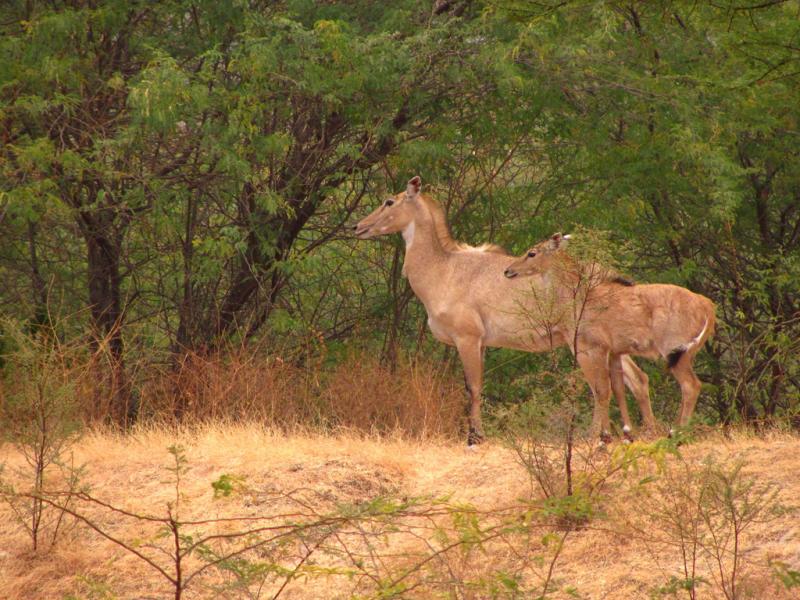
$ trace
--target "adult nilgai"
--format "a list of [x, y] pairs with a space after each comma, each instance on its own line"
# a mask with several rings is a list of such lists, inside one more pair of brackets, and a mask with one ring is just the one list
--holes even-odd
[[[486, 347], [503, 347], [535, 352], [545, 351], [567, 344], [567, 340], [557, 332], [532, 326], [531, 314], [535, 307], [531, 299], [531, 285], [537, 285], [538, 278], [517, 283], [505, 280], [502, 273], [511, 259], [501, 248], [491, 245], [475, 247], [457, 242], [450, 235], [443, 210], [435, 200], [420, 193], [421, 180], [417, 175], [408, 182], [407, 190], [384, 201], [382, 205], [353, 227], [358, 238], [365, 239], [402, 231], [406, 246], [403, 270], [413, 290], [426, 308], [429, 327], [438, 340], [456, 347], [464, 368], [466, 386], [470, 397], [468, 444], [472, 445], [483, 440], [480, 410], [484, 351]], [[648, 378], [629, 357], [622, 356], [619, 363], [620, 377], [631, 390], [639, 404], [645, 426], [653, 428], [655, 424], [649, 400]], [[622, 386], [617, 395], [628, 433], [630, 426]]]
[[557, 314], [553, 314], [550, 326], [568, 340], [595, 397], [593, 426], [603, 437], [609, 428], [610, 383], [615, 390], [622, 386], [615, 368], [626, 354], [654, 359], [664, 357], [681, 390], [682, 402], [676, 424], [683, 426], [689, 423], [702, 385], [693, 370], [694, 357], [715, 329], [715, 306], [710, 299], [675, 285], [657, 284], [636, 285], [593, 263], [583, 263], [571, 257], [564, 249], [568, 244], [568, 237], [558, 233], [530, 249], [505, 269], [505, 276], [519, 282], [521, 276], [535, 276], [550, 288], [552, 301], [563, 309]]

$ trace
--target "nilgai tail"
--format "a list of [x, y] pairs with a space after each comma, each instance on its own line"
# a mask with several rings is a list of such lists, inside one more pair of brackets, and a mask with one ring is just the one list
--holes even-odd
[[[668, 367], [671, 368], [675, 367], [685, 353], [700, 345], [705, 341], [705, 337], [708, 330], [711, 319], [706, 316], [703, 327], [699, 334], [687, 343], [677, 347], [670, 352], [667, 357]], [[714, 332], [712, 330], [709, 334]]]

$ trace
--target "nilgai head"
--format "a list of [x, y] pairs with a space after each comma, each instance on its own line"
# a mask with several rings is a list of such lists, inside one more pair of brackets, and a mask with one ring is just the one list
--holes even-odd
[[408, 183], [406, 191], [397, 194], [385, 200], [379, 207], [353, 227], [356, 236], [360, 239], [368, 239], [374, 237], [403, 231], [413, 222], [415, 209], [420, 192], [421, 180], [419, 176], [415, 176]]
[[565, 247], [571, 235], [563, 235], [560, 233], [555, 233], [547, 239], [528, 249], [522, 256], [517, 258], [504, 272], [505, 276], [509, 278], [513, 278], [519, 276], [528, 276], [545, 272], [549, 268], [555, 252]]

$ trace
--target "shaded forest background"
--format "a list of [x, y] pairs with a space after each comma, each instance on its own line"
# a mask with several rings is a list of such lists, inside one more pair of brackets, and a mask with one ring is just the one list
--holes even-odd
[[[0, 8], [0, 308], [5, 324], [3, 352], [14, 352], [25, 336], [52, 335], [85, 351], [94, 360], [90, 387], [80, 387], [87, 415], [124, 424], [160, 410], [175, 417], [243, 416], [269, 392], [272, 418], [285, 418], [280, 399], [305, 390], [297, 421], [353, 410], [360, 394], [393, 398], [396, 422], [413, 428], [416, 416], [401, 414], [414, 386], [420, 398], [433, 388], [443, 398], [455, 395], [458, 361], [427, 332], [424, 311], [401, 274], [403, 247], [399, 236], [377, 242], [356, 242], [344, 228], [419, 173], [428, 191], [445, 206], [455, 237], [473, 243], [493, 241], [517, 253], [549, 233], [583, 227], [609, 231], [625, 271], [639, 281], [676, 283], [711, 297], [718, 305], [719, 332], [697, 361], [703, 383], [699, 419], [800, 425], [800, 3], [796, 1], [394, 1], [60, 1], [11, 0]], [[553, 359], [493, 349], [489, 354], [486, 396], [491, 407], [530, 397], [533, 374]], [[658, 415], [670, 417], [677, 394], [662, 367], [648, 366]], [[215, 406], [201, 405], [202, 394], [215, 395]], [[364, 422], [376, 419], [365, 399]]]

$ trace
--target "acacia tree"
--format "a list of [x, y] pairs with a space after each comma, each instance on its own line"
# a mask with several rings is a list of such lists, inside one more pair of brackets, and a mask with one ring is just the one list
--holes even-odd
[[551, 192], [569, 202], [570, 210], [555, 213], [566, 220], [608, 228], [634, 243], [637, 259], [632, 268], [645, 279], [684, 284], [715, 299], [723, 327], [709, 348], [711, 358], [701, 367], [714, 393], [717, 412], [722, 417], [768, 418], [795, 413], [800, 381], [796, 357], [798, 332], [798, 252], [800, 245], [800, 155], [796, 127], [800, 113], [796, 99], [800, 91], [800, 27], [798, 2], [630, 2], [600, 1], [580, 3], [508, 1], [498, 3], [505, 17], [521, 25], [517, 53], [534, 77], [560, 91], [560, 102], [550, 105], [551, 127], [545, 153]]
[[[233, 45], [224, 52], [208, 51], [194, 71], [174, 61], [158, 61], [145, 70], [132, 93], [132, 105], [144, 121], [163, 118], [158, 106], [178, 106], [172, 120], [202, 139], [199, 160], [185, 164], [182, 177], [169, 183], [171, 200], [163, 205], [171, 223], [168, 236], [181, 255], [182, 282], [175, 281], [175, 265], [162, 261], [154, 278], [167, 283], [158, 291], [174, 308], [167, 332], [179, 349], [211, 348], [222, 341], [256, 335], [277, 305], [292, 306], [283, 293], [300, 260], [338, 237], [371, 181], [385, 179], [399, 160], [434, 171], [430, 154], [403, 158], [406, 149], [442, 136], [441, 127], [458, 118], [465, 141], [476, 119], [492, 120], [485, 108], [497, 105], [497, 90], [504, 75], [496, 69], [496, 55], [475, 37], [475, 24], [430, 16], [424, 3], [408, 2], [403, 20], [398, 20], [393, 9], [376, 9], [368, 22], [359, 10], [346, 6], [278, 14], [248, 13]], [[495, 133], [492, 142], [506, 155]], [[342, 332], [335, 323], [330, 330]]]
[[46, 300], [35, 256], [34, 224], [44, 215], [69, 215], [84, 242], [86, 293], [95, 343], [106, 342], [111, 363], [109, 377], [112, 412], [116, 420], [123, 421], [127, 408], [127, 387], [124, 368], [122, 327], [126, 311], [123, 301], [123, 244], [133, 218], [150, 207], [149, 179], [167, 174], [185, 161], [191, 151], [178, 145], [158, 154], [136, 145], [126, 107], [128, 83], [144, 65], [149, 54], [147, 38], [164, 30], [163, 16], [147, 6], [78, 2], [56, 7], [48, 3], [16, 2], [3, 9], [2, 80], [3, 177], [10, 216], [23, 215], [28, 224], [32, 277], [36, 282], [38, 313]]
[[[439, 122], [478, 110], [474, 104], [495, 91], [492, 57], [465, 21], [431, 13], [429, 4], [415, 1], [365, 12], [345, 5], [314, 10], [290, 3], [218, 6], [200, 2], [137, 3], [88, 1], [63, 4], [17, 2], [4, 9], [1, 82], [4, 147], [2, 165], [8, 227], [21, 247], [27, 240], [30, 277], [40, 311], [49, 302], [36, 250], [53, 241], [36, 238], [39, 222], [82, 237], [85, 259], [76, 259], [74, 241], [69, 263], [61, 263], [63, 282], [83, 279], [95, 340], [106, 340], [112, 361], [111, 382], [115, 419], [124, 421], [128, 405], [123, 346], [125, 324], [159, 317], [162, 322], [146, 334], [159, 344], [166, 337], [177, 351], [213, 346], [226, 339], [253, 336], [270, 315], [290, 272], [288, 258], [312, 217], [330, 206], [304, 250], [333, 238], [364, 193], [347, 193], [407, 142], [422, 138]], [[19, 251], [8, 258], [19, 267]]]

